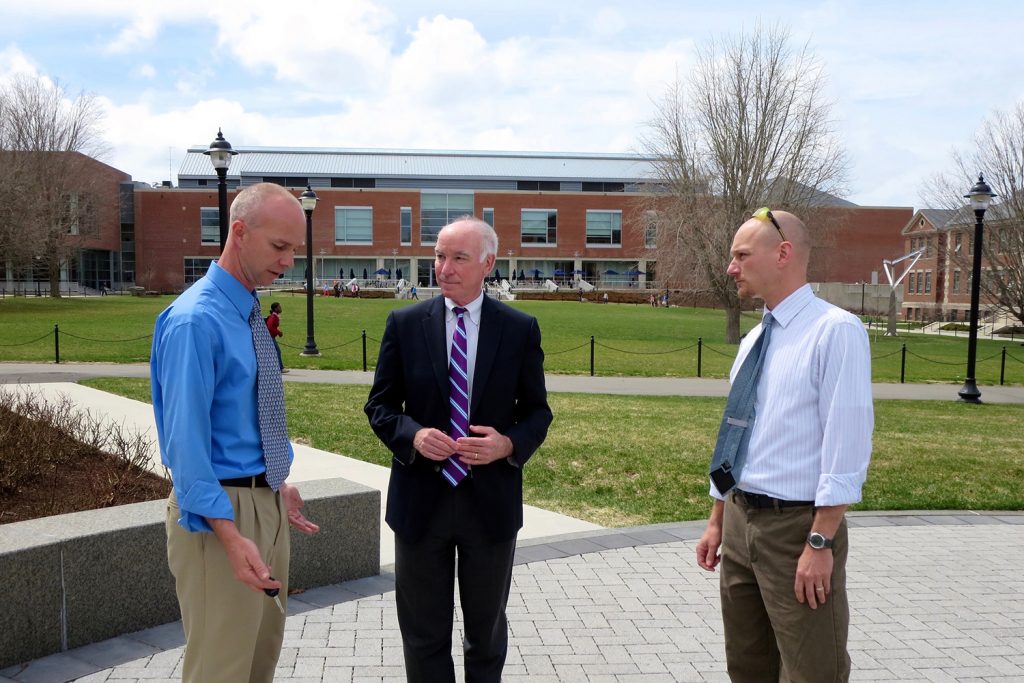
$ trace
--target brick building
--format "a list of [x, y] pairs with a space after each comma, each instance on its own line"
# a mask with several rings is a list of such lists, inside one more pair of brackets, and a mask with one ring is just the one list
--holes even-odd
[[[46, 164], [61, 165], [61, 174], [74, 179], [63, 191], [77, 207], [89, 207], [80, 214], [82, 221], [68, 227], [65, 244], [73, 253], [61, 268], [61, 281], [98, 289], [100, 285], [121, 282], [124, 269], [133, 270], [131, 234], [132, 213], [131, 200], [135, 187], [129, 174], [78, 152], [52, 152]], [[34, 289], [34, 285], [48, 283], [48, 277], [43, 259], [35, 258], [20, 262], [8, 256], [0, 261], [0, 286], [9, 291]]]
[[[647, 210], [652, 187], [650, 159], [641, 155], [439, 151], [260, 148], [238, 148], [227, 175], [228, 203], [241, 188], [263, 181], [281, 183], [299, 195], [309, 184], [320, 199], [313, 215], [313, 272], [318, 284], [357, 279], [392, 283], [402, 278], [429, 287], [433, 282], [433, 247], [438, 229], [458, 215], [475, 214], [494, 225], [500, 245], [494, 276], [534, 283], [550, 280], [574, 288], [579, 278], [601, 288], [636, 288], [686, 285], [658, 280], [655, 221]], [[124, 174], [110, 198], [119, 208], [119, 219], [105, 222], [103, 235], [83, 258], [102, 265], [82, 269], [88, 283], [106, 281], [166, 292], [180, 291], [203, 274], [219, 252], [219, 222], [217, 178], [204, 147], [190, 148], [178, 171], [178, 187], [153, 187], [131, 183]], [[882, 260], [903, 249], [901, 230], [913, 212], [907, 207], [861, 207], [826, 195], [822, 210], [834, 227], [814, 257], [817, 281], [853, 284], [878, 282]], [[304, 282], [306, 262], [304, 249], [282, 281]]]
[[[598, 286], [623, 288], [653, 286], [658, 280], [654, 223], [644, 208], [651, 189], [649, 159], [638, 155], [444, 151], [241, 148], [228, 173], [229, 201], [239, 188], [263, 181], [276, 182], [301, 193], [308, 183], [320, 198], [313, 217], [314, 276], [320, 282], [355, 278], [414, 279], [423, 287], [432, 284], [433, 245], [437, 230], [457, 215], [472, 213], [491, 223], [498, 232], [500, 247], [494, 275], [508, 279], [547, 280], [570, 286], [579, 278]], [[139, 189], [136, 194], [136, 220], [140, 226], [139, 251], [148, 255], [138, 274], [147, 288], [177, 290], [200, 276], [218, 251], [216, 176], [203, 148], [191, 148], [181, 166], [178, 188]], [[836, 200], [837, 230], [824, 250], [828, 265], [822, 275], [833, 281], [855, 283], [876, 280], [883, 259], [903, 246], [898, 229], [911, 214], [910, 208], [862, 207]], [[285, 279], [303, 281], [306, 265], [303, 253]]]
[[[903, 280], [903, 316], [905, 320], [925, 321], [956, 321], [965, 322], [969, 321], [975, 217], [968, 207], [956, 210], [924, 209], [917, 211], [901, 232], [906, 253], [921, 249], [922, 256]], [[991, 207], [986, 217], [984, 240], [1000, 240], [1000, 217], [1006, 214], [1006, 206], [996, 205]], [[980, 295], [979, 319], [984, 320], [998, 309], [982, 287]], [[987, 258], [982, 257], [982, 277], [991, 276], [991, 268]]]

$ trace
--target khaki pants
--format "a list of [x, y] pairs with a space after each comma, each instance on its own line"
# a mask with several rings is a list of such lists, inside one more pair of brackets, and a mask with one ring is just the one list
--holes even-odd
[[812, 523], [813, 508], [808, 506], [774, 509], [750, 508], [728, 496], [725, 504], [720, 582], [728, 671], [733, 683], [845, 683], [850, 677], [850, 660], [846, 649], [849, 619], [845, 568], [848, 552], [847, 526], [844, 520], [835, 536], [833, 549], [834, 565], [827, 602], [814, 610], [796, 601], [794, 590], [796, 567]]
[[[181, 514], [173, 491], [168, 501], [166, 522], [169, 566], [175, 578], [186, 642], [182, 680], [187, 683], [252, 683], [272, 681], [283, 639], [285, 618], [273, 600], [261, 592], [255, 592], [236, 578], [222, 545], [212, 532], [187, 532], [176, 522]], [[282, 497], [268, 488], [225, 487], [235, 512], [235, 522], [241, 534], [255, 542], [273, 574], [283, 585], [279, 598], [287, 608], [289, 549], [289, 530]]]

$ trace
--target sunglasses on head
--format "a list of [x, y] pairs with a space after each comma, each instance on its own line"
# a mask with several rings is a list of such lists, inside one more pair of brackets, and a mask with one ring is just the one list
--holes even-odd
[[778, 222], [768, 207], [763, 207], [753, 212], [752, 217], [762, 221], [769, 220], [778, 232], [784, 242], [788, 240]]

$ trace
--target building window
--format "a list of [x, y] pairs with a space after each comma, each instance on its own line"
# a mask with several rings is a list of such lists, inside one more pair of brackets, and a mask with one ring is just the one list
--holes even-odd
[[474, 210], [474, 193], [448, 193], [422, 192], [421, 197], [421, 227], [420, 244], [435, 244], [440, 229], [462, 215], [472, 215]]
[[961, 270], [954, 270], [953, 275], [952, 293], [959, 294], [961, 289]]
[[331, 188], [375, 188], [375, 178], [359, 178], [331, 177]]
[[536, 245], [555, 246], [557, 242], [557, 209], [523, 209], [521, 213], [521, 244], [526, 245]]
[[372, 207], [335, 207], [335, 244], [372, 244]]
[[920, 294], [923, 293], [923, 274], [919, 271], [917, 274], [917, 282], [916, 293]]
[[276, 176], [265, 176], [261, 179], [265, 182], [281, 185], [286, 187], [299, 188], [305, 188], [309, 183], [308, 177]]
[[411, 207], [400, 207], [400, 242], [404, 245], [411, 245], [412, 217], [412, 211]]
[[517, 190], [522, 191], [560, 191], [560, 182], [556, 181], [517, 181]]
[[214, 259], [209, 257], [200, 257], [196, 258], [184, 258], [184, 283], [186, 287], [192, 284], [205, 275], [208, 269], [210, 264]]
[[960, 255], [962, 248], [962, 233], [957, 232], [955, 235], [955, 246], [954, 250], [955, 254]]
[[219, 208], [204, 207], [200, 209], [201, 217], [201, 244], [206, 245], [220, 245]]
[[647, 211], [645, 214], [645, 248], [652, 249], [657, 249], [657, 215], [655, 211]]
[[621, 211], [586, 210], [586, 246], [621, 246]]
[[582, 191], [587, 192], [625, 192], [625, 187], [624, 183], [608, 182], [582, 182]]
[[910, 272], [908, 276], [907, 294], [915, 294], [915, 272]]
[[482, 220], [493, 228], [494, 226], [494, 208], [484, 208], [482, 211]]
[[930, 270], [925, 273], [925, 277], [924, 294], [931, 294], [932, 278], [932, 274]]

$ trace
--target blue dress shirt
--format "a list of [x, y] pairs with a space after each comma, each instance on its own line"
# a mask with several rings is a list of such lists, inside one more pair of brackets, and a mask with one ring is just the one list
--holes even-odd
[[256, 475], [266, 471], [259, 428], [256, 389], [257, 366], [249, 319], [255, 294], [214, 262], [206, 273], [157, 317], [151, 356], [152, 395], [162, 463], [170, 469], [181, 514], [179, 524], [188, 531], [212, 531], [206, 518], [235, 519], [231, 503], [218, 480]]

